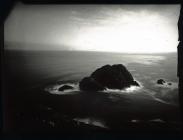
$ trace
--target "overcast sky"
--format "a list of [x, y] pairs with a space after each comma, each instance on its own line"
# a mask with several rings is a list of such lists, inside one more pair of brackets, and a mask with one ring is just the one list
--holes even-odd
[[[25, 5], [18, 3], [12, 11], [5, 23], [5, 44], [12, 43], [8, 45], [8, 49], [47, 50], [78, 50], [99, 51], [139, 53], [175, 52], [178, 42], [178, 34], [177, 23], [179, 15], [180, 5]], [[24, 44], [24, 45], [17, 46], [11, 45], [19, 43]]]

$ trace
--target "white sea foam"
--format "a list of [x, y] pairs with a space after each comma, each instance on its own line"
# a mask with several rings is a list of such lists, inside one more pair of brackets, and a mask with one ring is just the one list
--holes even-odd
[[139, 120], [134, 119], [130, 121], [133, 123], [139, 123], [141, 121]]
[[97, 126], [103, 128], [108, 128], [105, 124], [105, 123], [98, 119], [92, 118], [74, 118], [73, 120], [77, 122], [78, 124], [81, 123], [87, 124], [90, 125]]
[[[75, 90], [76, 91], [80, 91], [79, 87], [79, 83], [66, 83], [62, 84], [59, 84], [51, 85], [45, 88], [45, 91], [49, 92], [51, 94], [56, 94], [60, 95], [69, 94], [76, 94]], [[119, 89], [110, 89], [108, 88], [105, 90], [101, 92], [112, 93], [133, 93], [133, 92], [138, 90], [142, 88], [143, 87], [141, 83], [138, 80], [138, 82], [140, 85], [140, 87], [136, 86], [131, 86], [127, 88], [121, 90]], [[67, 89], [63, 91], [59, 91], [59, 88], [65, 85], [68, 85], [73, 87], [73, 89]]]
[[104, 89], [104, 92], [108, 92], [111, 93], [109, 92], [116, 93], [131, 93], [140, 89], [141, 89], [141, 87], [133, 86], [128, 87], [130, 88], [126, 88], [122, 90], [118, 89], [108, 89], [108, 87], [105, 91]]
[[158, 119], [148, 120], [151, 122], [157, 122], [164, 123], [166, 122], [161, 119], [157, 118]]
[[140, 81], [134, 80], [138, 82], [140, 86], [131, 86], [127, 88], [123, 89], [119, 90], [121, 89], [112, 89], [106, 88], [108, 89], [104, 90], [104, 92], [111, 93], [135, 93], [133, 92], [138, 91], [143, 88], [143, 85], [139, 82]]
[[[45, 91], [49, 92], [51, 94], [57, 94], [61, 95], [68, 94], [75, 94], [76, 92], [74, 91], [79, 91], [79, 86], [76, 82], [76, 84], [72, 83], [66, 83], [64, 84], [60, 84], [52, 85], [48, 87], [45, 88]], [[65, 85], [68, 85], [73, 87], [73, 89], [67, 89], [63, 91], [59, 91], [59, 88]]]

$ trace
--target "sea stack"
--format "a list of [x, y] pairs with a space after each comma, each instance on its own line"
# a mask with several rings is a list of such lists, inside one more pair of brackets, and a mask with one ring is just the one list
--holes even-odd
[[61, 91], [70, 90], [74, 89], [74, 87], [68, 85], [64, 85], [57, 90]]
[[157, 82], [157, 84], [161, 84], [162, 85], [166, 83], [165, 80], [161, 79], [158, 79]]
[[114, 65], [106, 65], [99, 68], [92, 73], [89, 77], [85, 77], [80, 81], [79, 86], [80, 90], [87, 91], [99, 91], [107, 89], [105, 88], [114, 89], [122, 89], [132, 86], [130, 85], [138, 86], [140, 85], [136, 82], [131, 74], [124, 65], [120, 64], [116, 64]]

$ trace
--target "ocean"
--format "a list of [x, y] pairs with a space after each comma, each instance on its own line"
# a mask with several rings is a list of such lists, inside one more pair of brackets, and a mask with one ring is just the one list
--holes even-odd
[[[177, 53], [143, 54], [130, 54], [120, 53], [98, 52], [70, 51], [25, 51], [5, 50], [4, 55], [5, 84], [4, 96], [5, 103], [7, 106], [5, 115], [14, 114], [6, 119], [5, 120], [5, 130], [10, 131], [21, 131], [32, 130], [42, 131], [46, 130], [50, 131], [67, 130], [86, 130], [91, 131], [100, 129], [109, 131], [110, 130], [127, 130], [131, 131], [148, 130], [179, 130], [180, 121], [179, 114], [177, 64]], [[81, 79], [88, 76], [98, 68], [107, 64], [123, 64], [130, 72], [136, 81], [140, 82], [140, 87], [132, 87], [122, 90], [116, 90], [108, 89], [102, 92], [88, 93], [80, 91], [78, 87], [78, 84]], [[65, 84], [72, 85], [74, 89], [61, 92], [57, 89]], [[157, 85], [157, 79], [164, 79], [167, 83], [164, 85]]]

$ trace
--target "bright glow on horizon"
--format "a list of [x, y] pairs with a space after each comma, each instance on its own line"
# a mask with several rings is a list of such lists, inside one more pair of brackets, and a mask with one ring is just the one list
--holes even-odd
[[9, 42], [22, 43], [23, 45], [18, 44], [13, 46], [7, 45], [8, 49], [40, 50], [64, 50], [87, 51], [118, 52], [121, 53], [159, 53], [176, 52], [178, 43], [178, 30], [177, 25], [180, 7], [180, 5], [76, 5], [38, 6], [24, 5], [19, 3], [12, 12], [5, 24], [5, 42]]
[[177, 35], [171, 30], [167, 30], [168, 25], [167, 21], [161, 20], [161, 16], [156, 16], [148, 17], [145, 15], [137, 13], [138, 14], [135, 14], [130, 17], [121, 18], [120, 16], [115, 19], [114, 18], [110, 18], [106, 20], [109, 21], [102, 26], [97, 27], [89, 27], [82, 30], [78, 34], [74, 39], [73, 41], [73, 45], [75, 45], [79, 50], [94, 51], [116, 52], [133, 53], [151, 53], [172, 52], [176, 52], [176, 47], [178, 43], [179, 42], [175, 39], [172, 38], [177, 38]]

